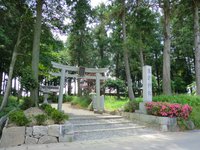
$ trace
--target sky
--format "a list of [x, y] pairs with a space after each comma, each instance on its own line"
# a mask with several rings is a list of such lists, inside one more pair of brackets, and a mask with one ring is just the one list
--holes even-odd
[[105, 3], [109, 0], [91, 0], [91, 4], [92, 8], [96, 7], [98, 5], [103, 2], [104, 3]]
[[[109, 0], [91, 0], [91, 4], [92, 8], [93, 8], [97, 6], [101, 3], [103, 3], [101, 2], [105, 3]], [[61, 40], [64, 42], [66, 42], [67, 38], [67, 35], [60, 35], [59, 33], [55, 33], [57, 37], [58, 36], [60, 39]]]

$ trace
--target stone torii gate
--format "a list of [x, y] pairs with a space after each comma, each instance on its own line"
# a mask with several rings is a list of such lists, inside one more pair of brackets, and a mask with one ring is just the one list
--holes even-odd
[[[51, 73], [51, 75], [56, 76], [60, 76], [60, 88], [59, 93], [58, 110], [62, 110], [63, 95], [63, 91], [65, 82], [65, 77], [73, 77], [78, 78], [91, 79], [95, 79], [96, 81], [96, 96], [97, 108], [100, 108], [100, 80], [105, 80], [108, 78], [103, 76], [102, 77], [101, 73], [104, 73], [109, 69], [105, 68], [97, 68], [99, 69], [93, 68], [89, 68], [79, 67], [69, 66], [61, 64], [55, 62], [51, 62], [54, 68], [61, 69], [61, 72], [55, 73]], [[94, 73], [97, 75], [95, 76], [88, 76], [84, 74], [86, 73]], [[68, 71], [74, 71], [78, 73], [79, 74], [68, 74]], [[99, 111], [98, 109], [97, 111]]]

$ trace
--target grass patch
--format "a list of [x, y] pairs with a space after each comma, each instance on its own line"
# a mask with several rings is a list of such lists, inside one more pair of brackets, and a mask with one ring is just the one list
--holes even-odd
[[[112, 111], [116, 110], [123, 107], [129, 100], [128, 98], [117, 99], [117, 97], [113, 96], [105, 96], [105, 110]], [[91, 99], [89, 96], [80, 97], [76, 96], [70, 96], [65, 99], [69, 102], [71, 102], [71, 104], [76, 106], [80, 108], [88, 108], [88, 107], [90, 104], [92, 100]]]
[[73, 105], [75, 105], [81, 108], [87, 108], [91, 102], [92, 101], [91, 98], [86, 96], [82, 97], [72, 96], [74, 97], [70, 97], [72, 98], [71, 103]]
[[118, 99], [116, 98], [118, 97], [112, 96], [105, 96], [105, 110], [112, 111], [116, 110], [123, 107], [127, 102], [128, 104], [129, 99], [128, 98]]
[[153, 101], [158, 102], [156, 101], [163, 102], [175, 103], [184, 104], [189, 104], [191, 106], [200, 106], [200, 96], [194, 96], [183, 94], [179, 94], [181, 95], [161, 95], [153, 97]]

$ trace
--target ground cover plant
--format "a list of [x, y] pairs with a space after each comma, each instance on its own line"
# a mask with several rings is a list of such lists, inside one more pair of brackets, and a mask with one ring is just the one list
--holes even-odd
[[28, 125], [31, 121], [31, 120], [27, 118], [22, 110], [18, 110], [11, 112], [9, 115], [9, 121], [17, 125], [18, 126], [24, 126]]
[[25, 126], [42, 125], [57, 124], [61, 124], [68, 119], [68, 115], [63, 112], [61, 112], [58, 110], [54, 108], [53, 108], [48, 104], [43, 104], [38, 108], [36, 107], [32, 107], [26, 110], [21, 110], [20, 108], [16, 108], [15, 110], [10, 112], [8, 118], [9, 116], [9, 126]]
[[[0, 118], [5, 115], [9, 113], [11, 111], [15, 109], [20, 107], [21, 103], [20, 101], [22, 100], [19, 100], [18, 102], [17, 97], [11, 96], [10, 96], [8, 100], [8, 104], [7, 105], [0, 113]], [[0, 104], [2, 100], [2, 96], [0, 96]]]
[[68, 120], [69, 116], [68, 118], [68, 115], [63, 112], [60, 111], [52, 107], [48, 104], [43, 104], [40, 106], [43, 111], [44, 109], [44, 111], [48, 116], [48, 117], [54, 121], [54, 123], [59, 124], [64, 123], [65, 120]]
[[80, 96], [82, 97], [75, 96], [71, 96], [68, 98], [66, 98], [69, 103], [70, 101], [71, 105], [72, 105], [79, 108], [84, 108], [84, 109], [88, 108], [88, 107], [92, 101], [92, 99], [88, 96]]

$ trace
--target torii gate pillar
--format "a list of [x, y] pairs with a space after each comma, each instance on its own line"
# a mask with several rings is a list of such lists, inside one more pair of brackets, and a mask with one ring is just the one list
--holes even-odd
[[60, 83], [59, 96], [58, 105], [57, 109], [61, 111], [62, 110], [63, 96], [63, 92], [65, 81], [65, 75], [66, 77], [65, 71], [67, 70], [63, 69], [61, 71]]

